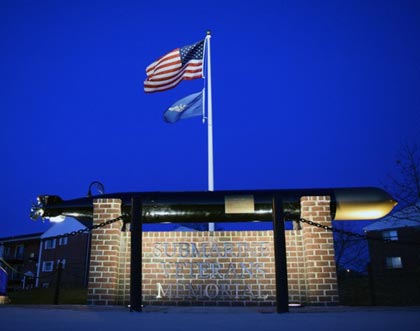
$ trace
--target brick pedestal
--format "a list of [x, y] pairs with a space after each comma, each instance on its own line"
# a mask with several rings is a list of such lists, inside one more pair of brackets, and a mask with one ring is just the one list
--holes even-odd
[[[120, 250], [122, 233], [121, 230], [122, 222], [116, 222], [109, 225], [93, 230], [91, 240], [91, 251], [89, 271], [88, 298], [88, 304], [97, 305], [112, 305], [117, 304], [118, 283], [120, 278], [119, 271]], [[93, 224], [99, 224], [105, 221], [119, 217], [121, 214], [121, 201], [117, 199], [99, 199], [94, 201], [94, 211]]]
[[[306, 304], [311, 305], [333, 305], [338, 303], [338, 294], [334, 247], [333, 237], [333, 233], [322, 228], [315, 227], [302, 222], [302, 235], [303, 253], [305, 257], [305, 267], [307, 290]], [[326, 196], [324, 197], [302, 197], [301, 202], [301, 217], [327, 226], [331, 226], [330, 198]]]

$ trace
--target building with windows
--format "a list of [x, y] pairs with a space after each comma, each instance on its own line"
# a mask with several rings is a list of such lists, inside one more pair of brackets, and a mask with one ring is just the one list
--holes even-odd
[[408, 207], [410, 210], [405, 209], [384, 218], [364, 228], [368, 237], [372, 239], [369, 240], [370, 272], [375, 301], [379, 304], [420, 304], [420, 212], [417, 217], [413, 211], [420, 210], [420, 203], [416, 206]]
[[85, 287], [87, 284], [89, 260], [89, 245], [90, 235], [86, 233], [79, 234], [75, 236], [62, 237], [56, 238], [56, 237], [65, 233], [77, 232], [86, 226], [72, 218], [66, 218], [63, 222], [55, 223], [51, 228], [41, 235], [41, 242], [39, 248], [39, 257], [37, 265], [36, 278], [36, 287], [48, 287], [55, 282], [56, 276], [56, 270], [60, 264], [62, 269], [61, 278], [61, 282], [64, 286], [73, 287]]
[[57, 269], [60, 264], [62, 269], [60, 285], [67, 287], [86, 287], [88, 277], [90, 234], [86, 233], [79, 234], [75, 236], [61, 237], [57, 238], [57, 236], [79, 230], [84, 229], [85, 225], [72, 218], [66, 218], [62, 223], [55, 223], [45, 232], [19, 236], [0, 238], [0, 265], [6, 270], [8, 277], [8, 289], [26, 289], [34, 287], [49, 287], [53, 285], [57, 278]]
[[7, 273], [8, 283], [8, 288], [12, 289], [33, 287], [34, 283], [34, 276], [36, 272], [39, 251], [39, 247], [42, 233], [36, 233], [32, 234], [0, 238], [0, 266], [2, 266]]

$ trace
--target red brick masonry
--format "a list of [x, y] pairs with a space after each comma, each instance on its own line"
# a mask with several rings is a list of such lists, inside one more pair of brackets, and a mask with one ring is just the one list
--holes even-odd
[[[215, 232], [143, 232], [143, 302], [147, 305], [187, 305], [270, 306], [275, 305], [275, 278], [272, 231], [219, 231]], [[311, 305], [328, 305], [337, 304], [338, 299], [332, 234], [322, 229], [302, 224], [302, 230], [286, 231], [286, 243], [289, 295], [289, 302]], [[90, 304], [99, 305], [128, 304], [130, 283], [130, 232], [120, 232], [121, 225], [115, 223], [110, 227], [93, 230], [88, 299]], [[331, 224], [328, 197], [302, 197], [302, 217], [327, 225]], [[120, 200], [97, 200], [94, 205], [94, 222], [98, 223], [120, 216]]]

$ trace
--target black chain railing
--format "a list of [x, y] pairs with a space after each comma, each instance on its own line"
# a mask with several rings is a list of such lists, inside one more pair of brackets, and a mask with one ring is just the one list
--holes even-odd
[[[45, 241], [69, 237], [91, 232], [93, 230], [104, 227], [119, 221], [123, 221], [122, 231], [125, 231], [125, 227], [128, 220], [128, 215], [121, 215], [115, 218], [105, 221], [79, 230], [53, 236], [41, 239], [41, 241]], [[9, 269], [13, 271], [16, 275], [27, 276], [24, 272], [20, 272], [4, 260], [5, 259], [0, 258], [0, 262], [1, 262]], [[30, 278], [37, 279], [43, 279], [50, 278], [57, 273], [57, 268], [47, 275], [41, 276], [34, 276]]]
[[297, 221], [300, 222], [305, 223], [312, 226], [324, 229], [324, 230], [333, 232], [338, 233], [344, 234], [349, 236], [353, 236], [362, 239], [368, 239], [366, 235], [361, 234], [345, 230], [341, 229], [338, 229], [331, 226], [321, 224], [307, 219], [301, 218]]
[[[420, 245], [420, 242], [406, 241], [402, 241], [400, 240], [396, 241], [384, 238], [374, 237], [350, 231], [336, 228], [309, 220], [304, 218], [300, 218], [298, 219], [293, 219], [293, 221], [298, 222], [305, 223], [311, 226], [323, 229], [330, 232], [343, 234], [349, 236], [355, 237], [362, 240], [372, 240], [379, 241], [385, 243], [394, 243], [412, 245]], [[123, 221], [122, 231], [125, 231], [125, 228], [128, 221], [128, 215], [121, 215], [117, 217], [79, 230], [66, 233], [42, 239], [42, 241], [57, 239], [74, 236], [90, 232], [96, 229], [101, 228], [119, 221]], [[18, 274], [24, 275], [24, 273], [18, 271], [8, 264], [3, 260], [2, 262], [13, 271]], [[53, 274], [48, 275], [43, 277], [51, 277]]]
[[386, 244], [391, 243], [409, 245], [420, 245], [420, 242], [399, 240], [397, 241], [385, 238], [375, 237], [354, 232], [346, 230], [335, 228], [331, 226], [321, 224], [304, 218], [300, 218], [297, 220], [293, 220], [295, 221], [305, 223], [311, 226], [324, 229], [324, 230], [329, 231], [334, 233], [338, 233], [358, 238], [362, 240], [367, 240], [378, 241]]
[[122, 231], [125, 231], [126, 224], [128, 221], [128, 215], [121, 215], [117, 217], [116, 218], [105, 221], [79, 230], [53, 236], [47, 238], [43, 238], [42, 241], [57, 239], [68, 237], [75, 236], [82, 234], [91, 232], [91, 231], [96, 229], [101, 228], [119, 221], [123, 221]]

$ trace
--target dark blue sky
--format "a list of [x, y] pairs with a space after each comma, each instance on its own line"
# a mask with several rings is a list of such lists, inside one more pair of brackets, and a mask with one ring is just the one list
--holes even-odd
[[204, 39], [207, 28], [212, 31], [212, 45], [215, 189], [242, 189], [367, 186], [379, 186], [393, 168], [398, 148], [405, 141], [420, 141], [420, 1], [211, 1], [199, 3], [195, 1], [36, 1], [0, 0], [0, 107], [1, 197], [0, 237], [46, 230], [49, 224], [29, 221], [30, 204], [40, 194], [55, 194], [67, 199], [85, 196], [90, 181], [99, 180], [104, 183], [107, 192], [130, 191], [207, 190], [207, 130], [198, 117], [167, 125], [162, 119], [163, 111], [181, 97], [201, 90], [203, 80], [185, 81], [173, 90], [152, 94], [144, 94], [145, 67], [160, 56], [173, 49]]

